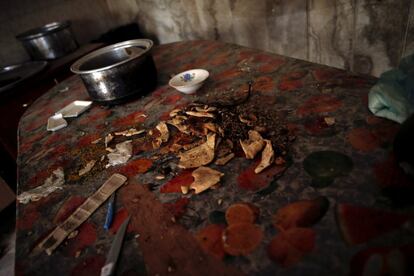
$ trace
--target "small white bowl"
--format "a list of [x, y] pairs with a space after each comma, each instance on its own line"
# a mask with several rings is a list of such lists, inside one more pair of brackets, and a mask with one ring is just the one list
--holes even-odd
[[192, 94], [196, 92], [204, 83], [205, 81], [209, 76], [209, 72], [203, 69], [194, 69], [186, 71], [185, 71], [178, 74], [174, 76], [174, 77], [170, 79], [169, 84], [172, 87], [185, 94]]

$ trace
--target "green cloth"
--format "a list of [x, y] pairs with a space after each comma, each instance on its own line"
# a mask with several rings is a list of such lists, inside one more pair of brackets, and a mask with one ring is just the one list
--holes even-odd
[[414, 54], [403, 59], [399, 68], [388, 71], [383, 73], [376, 84], [371, 89], [369, 93], [368, 104], [369, 109], [374, 115], [392, 120], [399, 123], [404, 122], [410, 115], [414, 113]]

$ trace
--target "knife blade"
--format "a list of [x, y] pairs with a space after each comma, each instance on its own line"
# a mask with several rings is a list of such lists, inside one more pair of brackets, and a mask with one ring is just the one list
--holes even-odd
[[130, 220], [130, 216], [128, 216], [128, 217], [122, 224], [117, 232], [113, 241], [109, 252], [107, 256], [105, 265], [102, 267], [100, 276], [109, 276], [114, 274], [115, 268], [123, 242], [123, 241], [128, 224]]

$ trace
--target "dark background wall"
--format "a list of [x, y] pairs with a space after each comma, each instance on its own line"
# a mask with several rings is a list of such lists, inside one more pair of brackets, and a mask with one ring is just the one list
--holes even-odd
[[35, 1], [21, 0], [12, 1], [0, 0], [1, 21], [0, 26], [0, 65], [28, 59], [23, 50], [13, 36], [31, 27], [55, 20], [69, 19], [73, 21], [73, 28], [76, 36], [81, 43], [85, 43], [113, 27], [131, 22], [137, 22], [145, 33], [162, 43], [192, 39], [216, 39], [261, 49], [285, 55], [378, 76], [383, 71], [398, 65], [401, 58], [414, 52], [414, 1], [406, 0], [228, 0], [52, 0]]
[[0, 0], [0, 65], [10, 64], [19, 62], [30, 59], [18, 40], [14, 37], [20, 33], [32, 28], [40, 26], [55, 21], [60, 21], [68, 19], [72, 21], [72, 27], [78, 41], [82, 44], [88, 42], [109, 29], [123, 23], [112, 17], [105, 0], [6, 0]]

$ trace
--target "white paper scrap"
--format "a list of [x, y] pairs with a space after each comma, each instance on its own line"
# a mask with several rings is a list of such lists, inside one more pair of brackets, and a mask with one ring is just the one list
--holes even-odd
[[131, 140], [127, 140], [127, 141], [120, 143], [116, 144], [116, 150], [112, 152], [107, 154], [107, 155], [109, 162], [106, 167], [108, 167], [126, 163], [130, 158], [132, 156], [132, 152], [133, 146], [132, 148]]
[[25, 204], [29, 203], [31, 201], [37, 201], [44, 197], [46, 197], [57, 190], [62, 189], [65, 182], [64, 179], [64, 173], [63, 168], [60, 167], [55, 170], [52, 173], [45, 181], [43, 185], [39, 186], [28, 191], [24, 192], [17, 196], [17, 199], [20, 203]]

